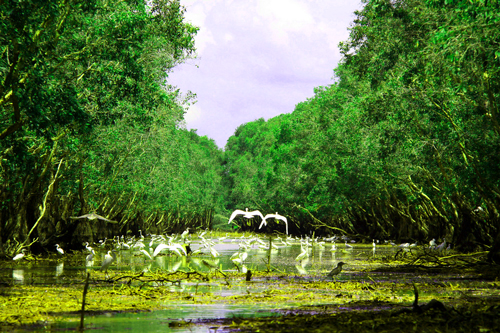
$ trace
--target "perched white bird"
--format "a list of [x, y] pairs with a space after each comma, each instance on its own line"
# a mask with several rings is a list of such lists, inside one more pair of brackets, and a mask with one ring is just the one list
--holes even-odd
[[262, 222], [259, 227], [259, 230], [262, 226], [263, 225], [267, 225], [266, 220], [269, 218], [273, 218], [277, 220], [281, 220], [285, 222], [286, 228], [286, 234], [288, 234], [288, 227], [287, 218], [281, 215], [280, 216], [277, 212], [274, 214], [268, 214], [264, 217]]
[[107, 275], [107, 271], [110, 265], [115, 261], [116, 261], [116, 255], [115, 250], [111, 251], [108, 251], [108, 252], [105, 256], [100, 269], [101, 271], [105, 271]]
[[372, 245], [374, 249], [376, 248], [376, 244], [374, 238], [372, 244]]
[[12, 260], [14, 261], [21, 260], [25, 255], [25, 249], [23, 249], [22, 248], [21, 253], [19, 253], [14, 256]]
[[332, 252], [337, 250], [337, 248], [335, 242], [333, 242], [331, 249]]
[[59, 244], [56, 244], [56, 249], [58, 253], [62, 255], [64, 254], [64, 250], [61, 248], [60, 248]]
[[249, 219], [254, 217], [257, 216], [261, 217], [262, 220], [265, 225], [265, 222], [264, 217], [261, 212], [257, 210], [249, 212], [247, 207], [245, 211], [241, 210], [235, 210], [232, 214], [229, 220], [228, 224], [232, 222], [232, 221], [236, 216], [241, 215], [246, 218]]
[[434, 237], [429, 243], [430, 246], [428, 247], [431, 249], [435, 249], [437, 245]]

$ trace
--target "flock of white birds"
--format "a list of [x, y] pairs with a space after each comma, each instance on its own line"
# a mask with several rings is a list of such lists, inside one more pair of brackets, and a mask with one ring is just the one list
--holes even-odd
[[[182, 257], [201, 255], [217, 258], [220, 254], [215, 248], [216, 244], [226, 241], [238, 243], [238, 250], [229, 258], [240, 272], [247, 272], [245, 262], [248, 257], [247, 251], [252, 248], [259, 248], [263, 250], [272, 251], [282, 247], [300, 244], [301, 252], [294, 258], [298, 262], [302, 262], [308, 258], [313, 244], [323, 249], [327, 243], [331, 245], [330, 252], [337, 251], [337, 241], [344, 240], [342, 251], [348, 251], [353, 249], [355, 242], [345, 237], [332, 236], [327, 238], [294, 237], [287, 235], [283, 238], [274, 236], [272, 242], [265, 241], [256, 236], [247, 237], [243, 235], [239, 238], [227, 239], [227, 235], [223, 237], [212, 237], [212, 233], [207, 230], [191, 235], [188, 227], [183, 233], [168, 235], [150, 235], [146, 238], [139, 229], [140, 236], [137, 238], [133, 236], [126, 239], [122, 236], [111, 239], [104, 239], [93, 245], [102, 251], [111, 248], [104, 257], [101, 262], [100, 270], [107, 274], [108, 269], [117, 259], [117, 254], [123, 251], [133, 251], [138, 255], [144, 255], [146, 260], [152, 260], [161, 254], [170, 254]], [[256, 217], [261, 217], [259, 229], [263, 226], [267, 225], [266, 220], [271, 218], [285, 222], [288, 235], [288, 226], [286, 217], [277, 214], [268, 214], [264, 216], [258, 210], [249, 212], [247, 207], [246, 211], [236, 210], [232, 213], [228, 223], [234, 222], [233, 220], [240, 215], [248, 219]], [[87, 241], [85, 247], [88, 252], [86, 259], [86, 266], [93, 266], [96, 252]], [[433, 238], [429, 243], [429, 248], [438, 251], [449, 250], [450, 246], [445, 240], [439, 246]], [[389, 241], [385, 241], [387, 245], [397, 246], [405, 250], [416, 247], [417, 243], [405, 243], [397, 245]], [[210, 270], [219, 269], [217, 265], [205, 259], [201, 259], [202, 264]], [[92, 219], [103, 218], [94, 213], [76, 217]], [[25, 255], [24, 249], [13, 258], [14, 261], [21, 260]], [[328, 277], [336, 275], [341, 269], [341, 264], [329, 273]], [[59, 255], [64, 255], [64, 250], [56, 243], [56, 250]], [[372, 244], [374, 252], [380, 241], [374, 239]], [[198, 248], [192, 252], [190, 244], [196, 244]], [[303, 268], [303, 265], [296, 265], [297, 269]]]

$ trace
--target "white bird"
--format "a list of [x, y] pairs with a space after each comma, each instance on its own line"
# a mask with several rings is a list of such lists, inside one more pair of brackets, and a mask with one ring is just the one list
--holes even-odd
[[181, 235], [181, 239], [184, 240], [187, 236], [189, 233], [189, 228], [187, 228]]
[[376, 244], [374, 238], [372, 244], [372, 245], [374, 249], [376, 248]]
[[152, 257], [156, 257], [162, 250], [166, 249], [170, 249], [170, 246], [166, 244], [162, 243], [160, 243], [155, 249], [155, 250]]
[[115, 250], [111, 251], [108, 251], [108, 252], [105, 256], [100, 269], [102, 271], [104, 270], [106, 273], [107, 275], [107, 271], [110, 265], [115, 261], [116, 261], [116, 255]]
[[332, 252], [337, 250], [337, 248], [335, 242], [333, 242], [331, 249]]
[[151, 255], [146, 250], [142, 249], [139, 251], [142, 253], [151, 260], [153, 259]]
[[209, 249], [211, 253], [212, 257], [216, 258], [217, 257], [220, 255], [218, 251], [213, 247], [210, 246]]
[[247, 252], [242, 252], [238, 251], [233, 254], [230, 259], [236, 266], [239, 266], [243, 264], [248, 255]]
[[86, 262], [87, 264], [92, 261], [93, 261], [93, 260], [95, 253], [93, 249], [91, 249], [91, 253], [90, 254], [86, 256]]
[[261, 212], [257, 210], [249, 212], [248, 209], [247, 207], [245, 211], [241, 210], [235, 210], [232, 214], [229, 220], [228, 224], [231, 223], [234, 218], [239, 215], [244, 215], [242, 216], [248, 219], [252, 218], [256, 216], [260, 216], [262, 220], [262, 221], [265, 225], [265, 222], [264, 217]]
[[21, 253], [19, 253], [14, 256], [12, 260], [14, 261], [21, 260], [25, 255], [25, 249], [23, 249], [22, 248]]
[[59, 244], [56, 244], [56, 249], [58, 253], [62, 255], [64, 254], [64, 250], [61, 248], [60, 248]]
[[430, 246], [429, 247], [430, 249], [434, 249], [437, 245], [434, 237], [429, 243]]
[[349, 244], [348, 245], [346, 240], [345, 242], [345, 245], [346, 249], [351, 249], [354, 247], [352, 246]]
[[302, 252], [294, 259], [297, 261], [299, 261], [307, 257], [308, 257], [307, 248], [301, 247]]
[[92, 253], [93, 252], [93, 248], [89, 246], [89, 241], [88, 243], [87, 241], [85, 246], [88, 251]]
[[259, 230], [262, 226], [263, 225], [267, 225], [266, 220], [269, 218], [273, 218], [277, 220], [281, 220], [285, 222], [286, 226], [286, 233], [288, 236], [288, 227], [287, 218], [281, 215], [280, 216], [277, 212], [274, 214], [268, 214], [264, 217], [262, 222], [260, 226], [259, 225]]
[[116, 223], [117, 221], [110, 220], [104, 217], [99, 215], [94, 212], [92, 212], [81, 216], [75, 217], [71, 217], [71, 219], [82, 219], [86, 218], [89, 220], [93, 220], [97, 219], [110, 222], [114, 222]]
[[155, 250], [152, 257], [156, 257], [159, 253], [165, 249], [167, 249], [175, 253], [179, 256], [182, 256], [181, 250], [183, 252], [185, 256], [187, 255], [186, 251], [182, 245], [175, 243], [171, 245], [167, 245], [167, 244], [162, 243], [158, 245]]

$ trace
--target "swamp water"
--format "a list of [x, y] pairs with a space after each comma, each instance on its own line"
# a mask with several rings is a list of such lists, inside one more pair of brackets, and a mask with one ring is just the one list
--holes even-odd
[[[105, 296], [87, 295], [86, 305], [85, 328], [93, 331], [112, 332], [190, 332], [225, 331], [217, 320], [228, 319], [279, 316], [285, 313], [305, 313], [312, 314], [331, 311], [370, 310], [377, 311], [397, 307], [410, 307], [414, 297], [411, 282], [422, 285], [420, 299], [424, 301], [434, 298], [453, 300], [458, 299], [465, 289], [469, 297], [493, 294], [489, 282], [477, 281], [466, 271], [447, 275], [408, 273], [402, 272], [378, 271], [377, 268], [390, 266], [400, 248], [389, 246], [378, 246], [374, 251], [371, 245], [355, 244], [353, 249], [346, 249], [344, 244], [337, 244], [337, 251], [331, 251], [331, 244], [309, 246], [308, 257], [300, 261], [295, 260], [301, 249], [299, 240], [291, 243], [274, 242], [276, 247], [271, 250], [271, 264], [267, 263], [269, 251], [264, 244], [269, 244], [266, 238], [261, 239], [263, 244], [254, 244], [246, 251], [245, 268], [254, 274], [250, 282], [245, 281], [246, 274], [239, 272], [230, 258], [239, 248], [242, 238], [232, 238], [217, 242], [213, 247], [220, 255], [214, 258], [205, 250], [191, 257], [179, 257], [175, 255], [159, 255], [151, 260], [135, 250], [120, 250], [107, 275], [98, 270], [106, 251], [97, 251], [93, 262], [86, 264], [84, 255], [65, 255], [53, 260], [10, 262], [10, 278], [2, 268], [2, 279], [9, 279], [14, 289], [28, 286], [58, 288], [77, 285], [75, 295], [69, 297], [74, 304], [71, 310], [48, 308], [49, 317], [56, 316], [55, 322], [47, 326], [29, 327], [29, 331], [64, 330], [74, 330], [79, 324], [78, 305], [80, 308], [84, 280], [87, 272], [91, 274], [90, 292], [108, 290], [111, 299], [108, 304]], [[325, 275], [341, 261], [346, 263], [342, 272], [332, 280], [325, 280]], [[180, 272], [199, 272], [198, 277], [175, 280]], [[191, 244], [193, 252], [200, 248], [200, 242], [194, 239]], [[139, 297], [141, 305], [134, 304], [134, 300], [124, 300], [130, 296]], [[207, 267], [202, 261], [208, 261], [223, 272]], [[18, 297], [19, 302], [26, 302], [28, 298]], [[154, 302], [149, 309], [148, 303], [152, 298]], [[108, 276], [115, 283], [107, 283]], [[22, 288], [19, 294], [25, 294]]]

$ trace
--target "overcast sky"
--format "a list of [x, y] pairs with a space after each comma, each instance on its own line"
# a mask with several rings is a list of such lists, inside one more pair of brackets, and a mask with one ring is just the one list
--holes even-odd
[[169, 83], [178, 87], [184, 94], [189, 90], [197, 94], [197, 103], [191, 106], [185, 116], [187, 129], [197, 129], [197, 134], [214, 139], [219, 147], [224, 148], [227, 140], [240, 125], [260, 118], [268, 119], [283, 113], [292, 113], [296, 104], [313, 96], [314, 87], [332, 84], [333, 70], [340, 59], [338, 43], [348, 38], [348, 28], [355, 17], [354, 11], [363, 8], [360, 0], [181, 0], [181, 4], [187, 9], [185, 14], [186, 20], [200, 28], [196, 38], [197, 58], [175, 68], [169, 75]]

